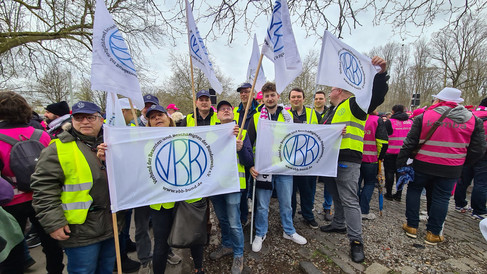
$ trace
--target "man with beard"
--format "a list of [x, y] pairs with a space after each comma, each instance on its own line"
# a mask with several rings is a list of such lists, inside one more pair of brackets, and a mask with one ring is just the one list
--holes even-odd
[[47, 126], [47, 131], [50, 135], [54, 137], [63, 131], [62, 126], [66, 123], [71, 121], [70, 110], [68, 105], [66, 101], [60, 101], [62, 102], [55, 103], [48, 105], [45, 109], [44, 118], [48, 127]]

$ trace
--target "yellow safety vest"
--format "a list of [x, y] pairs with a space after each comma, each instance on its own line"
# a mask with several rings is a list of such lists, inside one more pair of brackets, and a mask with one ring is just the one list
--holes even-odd
[[[309, 109], [311, 108], [304, 107], [306, 112], [306, 124], [318, 124], [318, 119], [315, 111], [313, 110], [315, 109]], [[293, 116], [292, 110], [290, 109], [287, 111]]]
[[348, 149], [358, 151], [363, 153], [363, 140], [365, 132], [364, 131], [366, 121], [358, 119], [352, 114], [350, 106], [350, 98], [349, 98], [339, 105], [336, 110], [331, 122], [333, 124], [346, 124], [346, 134], [342, 138], [340, 149]]
[[93, 185], [93, 179], [91, 170], [85, 157], [74, 140], [63, 144], [58, 138], [51, 141], [56, 143], [58, 157], [65, 179], [62, 189], [61, 200], [64, 215], [69, 224], [83, 224], [87, 217], [88, 212], [93, 200], [89, 193]]
[[[186, 115], [186, 122], [187, 120], [186, 126], [189, 127], [194, 127], [195, 125], [195, 121], [193, 115], [193, 113]], [[217, 113], [215, 112], [213, 112], [213, 114], [210, 119], [210, 125], [216, 125], [216, 123], [220, 123], [220, 121], [217, 117]]]
[[[245, 171], [245, 167], [241, 164], [240, 163], [239, 158], [237, 153], [238, 176], [239, 174], [240, 189], [246, 189], [246, 182]], [[247, 131], [242, 129], [242, 140], [244, 140], [246, 136]]]

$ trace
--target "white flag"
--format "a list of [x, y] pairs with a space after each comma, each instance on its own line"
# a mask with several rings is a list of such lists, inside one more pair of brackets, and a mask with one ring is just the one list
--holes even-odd
[[267, 30], [266, 36], [262, 50], [263, 54], [274, 63], [276, 88], [278, 93], [282, 93], [287, 86], [302, 72], [302, 64], [293, 33], [289, 12], [286, 0], [276, 0], [270, 24]]
[[[107, 97], [106, 102], [106, 121], [105, 123], [110, 125], [113, 126], [119, 126], [121, 127], [126, 126], [125, 120], [122, 111], [119, 99], [118, 100], [116, 94], [110, 93], [112, 92], [107, 92], [106, 97]], [[123, 98], [126, 99], [128, 98]]]
[[222, 124], [224, 125], [179, 128], [175, 127], [120, 127], [104, 126], [104, 137], [108, 147], [106, 155], [107, 171], [112, 208], [113, 212], [121, 210], [159, 203], [178, 201], [241, 191], [237, 166], [236, 139], [233, 133], [234, 123]]
[[256, 170], [262, 174], [271, 174], [305, 176], [319, 176], [336, 177], [339, 151], [342, 137], [341, 133], [345, 125], [317, 125], [294, 123], [285, 123], [266, 120], [259, 120], [257, 134], [255, 165]]
[[341, 88], [352, 92], [356, 97], [356, 101], [363, 111], [367, 113], [371, 101], [373, 81], [375, 76], [380, 70], [380, 66], [373, 66], [370, 58], [360, 53], [351, 47], [341, 41], [328, 31], [325, 31], [322, 42], [321, 56], [319, 62], [316, 83], [320, 85], [324, 85]]
[[217, 79], [210, 60], [208, 54], [207, 50], [201, 37], [197, 27], [188, 1], [186, 0], [186, 12], [187, 18], [188, 38], [190, 53], [194, 66], [198, 67], [205, 75], [209, 81], [212, 88], [219, 94], [221, 94], [223, 90], [222, 86], [218, 79]]
[[144, 108], [144, 103], [139, 83], [134, 65], [127, 46], [121, 34], [106, 7], [103, 0], [96, 0], [96, 6], [93, 33], [93, 49], [91, 75], [91, 86], [92, 90], [100, 90], [122, 95], [132, 99], [133, 104], [140, 109]]
[[[260, 50], [258, 44], [256, 35], [254, 34], [253, 48], [247, 71], [247, 80], [251, 83], [253, 83], [257, 69], [259, 60], [260, 58]], [[259, 73], [256, 81], [255, 88], [256, 91], [260, 91], [262, 87], [266, 82], [266, 80], [264, 72], [262, 65], [259, 70]]]

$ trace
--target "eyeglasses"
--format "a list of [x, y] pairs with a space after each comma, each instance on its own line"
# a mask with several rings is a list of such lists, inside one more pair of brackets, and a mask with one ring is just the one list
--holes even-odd
[[75, 121], [80, 122], [81, 122], [86, 118], [89, 122], [93, 122], [96, 121], [97, 118], [102, 117], [99, 115], [73, 115], [72, 117]]
[[228, 111], [231, 112], [233, 109], [230, 107], [222, 107], [218, 110], [222, 112]]
[[251, 90], [249, 88], [247, 89], [242, 89], [241, 88], [240, 93], [250, 93]]

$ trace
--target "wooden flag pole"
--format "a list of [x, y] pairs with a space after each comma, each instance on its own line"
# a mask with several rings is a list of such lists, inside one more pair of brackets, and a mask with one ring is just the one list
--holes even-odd
[[132, 100], [129, 98], [128, 98], [131, 109], [131, 110], [135, 124], [138, 128], [139, 125], [135, 110], [135, 108], [133, 106]]
[[112, 219], [114, 236], [115, 248], [116, 254], [117, 272], [118, 274], [122, 274], [122, 268], [121, 261], [120, 248], [118, 230], [118, 226], [117, 217], [116, 213], [112, 213]]
[[259, 60], [258, 64], [254, 78], [252, 85], [250, 94], [248, 100], [245, 110], [243, 118], [241, 127], [240, 128], [238, 138], [240, 140], [242, 140], [242, 132], [245, 127], [245, 124], [248, 113], [249, 108], [252, 103], [254, 95], [254, 90], [256, 82], [260, 69], [262, 61], [264, 54], [261, 54]]

